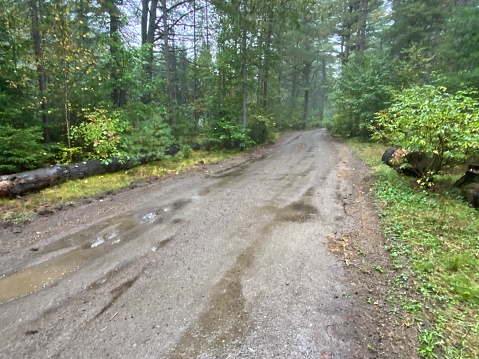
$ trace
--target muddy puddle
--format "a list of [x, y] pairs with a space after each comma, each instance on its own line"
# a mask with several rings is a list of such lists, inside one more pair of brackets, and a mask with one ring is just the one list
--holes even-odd
[[192, 201], [188, 199], [174, 202], [166, 206], [154, 209], [145, 210], [138, 213], [110, 218], [83, 231], [56, 241], [35, 252], [36, 257], [36, 263], [22, 270], [0, 277], [0, 304], [16, 299], [47, 287], [107, 253], [114, 251], [132, 241], [140, 241], [143, 234], [154, 226], [171, 219], [175, 211], [180, 209]]
[[305, 203], [301, 202], [295, 202], [283, 208], [278, 211], [276, 216], [276, 220], [282, 221], [295, 222], [303, 222], [316, 216], [318, 211], [315, 207]]
[[273, 206], [268, 206], [264, 207], [264, 210], [270, 213], [274, 213], [275, 215], [273, 222], [277, 223], [282, 222], [305, 222], [318, 216], [319, 212], [317, 208], [313, 206], [302, 201], [298, 201], [290, 204], [284, 207], [280, 208]]

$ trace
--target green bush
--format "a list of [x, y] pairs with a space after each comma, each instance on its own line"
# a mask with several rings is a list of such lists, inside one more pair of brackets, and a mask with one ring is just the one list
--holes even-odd
[[167, 116], [167, 109], [160, 105], [154, 103], [150, 104], [132, 103], [124, 107], [124, 116], [129, 119], [130, 124], [130, 128], [123, 136], [123, 142], [127, 147], [131, 156], [151, 156], [155, 158], [161, 157], [165, 148], [175, 142], [171, 128], [168, 123]]
[[477, 96], [477, 91], [472, 90], [460, 91], [454, 94], [447, 93], [445, 87], [425, 86], [421, 87], [416, 86], [395, 94], [391, 106], [387, 109], [377, 113], [374, 125], [370, 127], [373, 132], [373, 139], [386, 141], [391, 144], [401, 146], [407, 150], [421, 153], [426, 159], [426, 164], [420, 174], [422, 179], [432, 180], [433, 176], [448, 167], [455, 165], [468, 159], [479, 151], [479, 102], [472, 96]]
[[208, 136], [205, 141], [206, 148], [230, 149], [237, 148], [246, 148], [253, 145], [255, 143], [243, 129], [239, 123], [222, 118], [211, 125], [211, 129]]
[[73, 140], [80, 143], [88, 154], [88, 159], [99, 159], [106, 160], [112, 157], [125, 157], [129, 155], [121, 149], [120, 142], [122, 138], [122, 134], [130, 128], [129, 123], [125, 120], [120, 111], [108, 111], [107, 109], [99, 108], [86, 114], [87, 121], [82, 123], [78, 126], [71, 127], [71, 136]]
[[35, 127], [23, 129], [14, 128], [8, 125], [0, 125], [0, 174], [6, 174], [19, 172], [36, 168], [46, 164], [48, 162], [49, 156], [42, 142], [43, 137], [40, 129]]

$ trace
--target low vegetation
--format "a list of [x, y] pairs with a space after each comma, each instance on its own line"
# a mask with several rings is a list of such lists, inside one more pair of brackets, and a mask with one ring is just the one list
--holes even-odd
[[391, 287], [389, 300], [392, 312], [396, 313], [399, 306], [413, 315], [414, 321], [403, 324], [417, 326], [420, 346], [418, 350], [422, 358], [447, 358], [454, 359], [479, 358], [479, 211], [468, 206], [458, 189], [454, 188], [453, 183], [461, 176], [460, 169], [436, 176], [435, 186], [427, 191], [413, 179], [402, 176], [379, 161], [385, 146], [350, 141], [353, 148], [372, 168], [376, 176], [375, 186], [378, 210], [382, 221], [387, 246], [396, 274], [395, 278], [390, 282]]
[[479, 150], [479, 101], [475, 98], [478, 93], [471, 89], [450, 94], [445, 87], [427, 86], [415, 86], [396, 93], [393, 97], [391, 105], [387, 109], [378, 112], [374, 124], [370, 128], [373, 134], [372, 139], [381, 140], [392, 145], [399, 145], [408, 151], [412, 151], [421, 156], [421, 166], [417, 167], [420, 183], [432, 185], [434, 177], [442, 171], [463, 162], [477, 154]]

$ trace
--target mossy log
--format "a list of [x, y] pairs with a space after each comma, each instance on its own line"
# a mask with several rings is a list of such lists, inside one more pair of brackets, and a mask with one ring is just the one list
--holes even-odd
[[8, 197], [17, 196], [32, 191], [43, 189], [70, 179], [77, 179], [101, 174], [108, 173], [129, 169], [139, 164], [148, 162], [152, 158], [144, 157], [138, 160], [134, 160], [123, 161], [118, 158], [112, 158], [108, 163], [98, 160], [85, 161], [67, 165], [55, 165], [50, 167], [9, 175], [0, 176], [0, 197]]

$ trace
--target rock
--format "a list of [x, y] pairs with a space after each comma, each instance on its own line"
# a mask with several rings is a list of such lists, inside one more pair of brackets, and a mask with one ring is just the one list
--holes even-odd
[[465, 186], [464, 185], [463, 191], [466, 198], [470, 206], [474, 207], [475, 208], [479, 208], [479, 182], [477, 183], [471, 183]]

